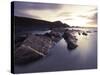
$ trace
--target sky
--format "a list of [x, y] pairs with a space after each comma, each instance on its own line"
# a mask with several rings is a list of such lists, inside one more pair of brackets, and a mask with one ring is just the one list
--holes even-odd
[[97, 6], [91, 5], [79, 5], [65, 4], [61, 4], [41, 3], [25, 2], [20, 2], [16, 1], [18, 2], [14, 2], [14, 15], [17, 16], [26, 17], [38, 19], [50, 21], [52, 22], [60, 20], [58, 21], [62, 21], [60, 22], [68, 24], [71, 26], [75, 26], [88, 27], [97, 27]]

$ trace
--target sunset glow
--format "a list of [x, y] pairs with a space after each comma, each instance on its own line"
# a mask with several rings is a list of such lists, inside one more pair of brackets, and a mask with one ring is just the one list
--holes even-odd
[[24, 3], [19, 2], [21, 3], [16, 2], [15, 5], [15, 11], [14, 9], [15, 13], [15, 16], [19, 16], [32, 18], [44, 20], [51, 21], [51, 22], [58, 21], [58, 20], [62, 22], [70, 25], [71, 26], [89, 27], [96, 27], [97, 25], [97, 7], [95, 6], [88, 5], [90, 6], [84, 5], [76, 5], [60, 4], [51, 4], [47, 3], [49, 4], [39, 3], [28, 3], [22, 2]]
[[67, 23], [70, 25], [75, 26], [82, 26], [80, 27], [86, 26], [89, 20], [84, 18], [79, 17], [75, 17], [71, 20], [62, 20], [62, 22]]

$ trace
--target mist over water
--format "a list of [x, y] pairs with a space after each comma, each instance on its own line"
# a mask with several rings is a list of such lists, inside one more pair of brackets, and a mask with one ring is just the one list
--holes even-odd
[[96, 33], [97, 29], [95, 28], [90, 28], [84, 29], [78, 28], [79, 30], [90, 31], [92, 32], [87, 34], [89, 35], [86, 36], [82, 35], [78, 35], [78, 33], [75, 33], [76, 36], [78, 40], [77, 42], [78, 46], [76, 49], [72, 50], [71, 51], [67, 49], [67, 44], [65, 40], [63, 39], [60, 40], [54, 47], [49, 50], [49, 54], [45, 57], [35, 62], [33, 62], [27, 65], [23, 66], [15, 66], [15, 73], [31, 72], [37, 72], [50, 71], [65, 70], [70, 70], [85, 69], [96, 68], [97, 66], [97, 31]]

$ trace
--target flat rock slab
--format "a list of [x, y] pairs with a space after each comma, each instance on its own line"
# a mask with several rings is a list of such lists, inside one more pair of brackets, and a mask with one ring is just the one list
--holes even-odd
[[29, 37], [25, 39], [17, 49], [16, 47], [15, 54], [15, 63], [18, 64], [24, 64], [28, 63], [32, 61], [38, 60], [38, 59], [47, 55], [49, 50], [54, 44], [55, 41], [55, 43], [59, 41], [62, 37], [60, 37], [59, 33], [53, 32], [49, 33], [47, 34], [49, 35], [44, 34], [44, 35], [39, 34], [37, 35], [33, 35], [27, 36]]
[[42, 54], [46, 55], [49, 48], [51, 48], [52, 42], [52, 40], [48, 37], [41, 35], [38, 36], [34, 35], [30, 35], [32, 36], [28, 36], [30, 37], [28, 38], [24, 41], [22, 45], [29, 46], [29, 47], [34, 49], [38, 51], [39, 52], [44, 53]]
[[72, 50], [78, 47], [77, 42], [78, 39], [76, 37], [73, 32], [75, 31], [68, 30], [68, 29], [64, 32], [63, 37], [67, 43], [68, 44], [67, 47], [69, 50]]
[[21, 46], [16, 49], [15, 52], [15, 62], [20, 64], [20, 63], [24, 64], [22, 63], [26, 63], [30, 61], [35, 60], [46, 55], [48, 53], [48, 49], [52, 47], [52, 40], [48, 37], [40, 35], [42, 36], [40, 36], [32, 35], [30, 36], [25, 40], [24, 41], [21, 45]]

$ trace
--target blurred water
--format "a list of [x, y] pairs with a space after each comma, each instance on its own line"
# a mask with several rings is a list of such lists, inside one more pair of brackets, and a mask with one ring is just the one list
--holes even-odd
[[37, 72], [52, 71], [67, 70], [72, 70], [85, 69], [89, 69], [96, 68], [97, 66], [97, 34], [96, 30], [98, 29], [93, 29], [94, 28], [90, 29], [85, 29], [83, 30], [88, 30], [92, 32], [87, 34], [89, 35], [86, 36], [82, 35], [78, 35], [78, 33], [76, 33], [77, 39], [78, 37], [78, 43], [77, 41], [78, 46], [77, 48], [71, 51], [67, 49], [67, 44], [64, 39], [60, 40], [53, 48], [49, 50], [49, 54], [45, 57], [35, 62], [33, 62], [27, 65], [23, 66], [15, 66], [15, 73], [19, 73], [32, 72]]

